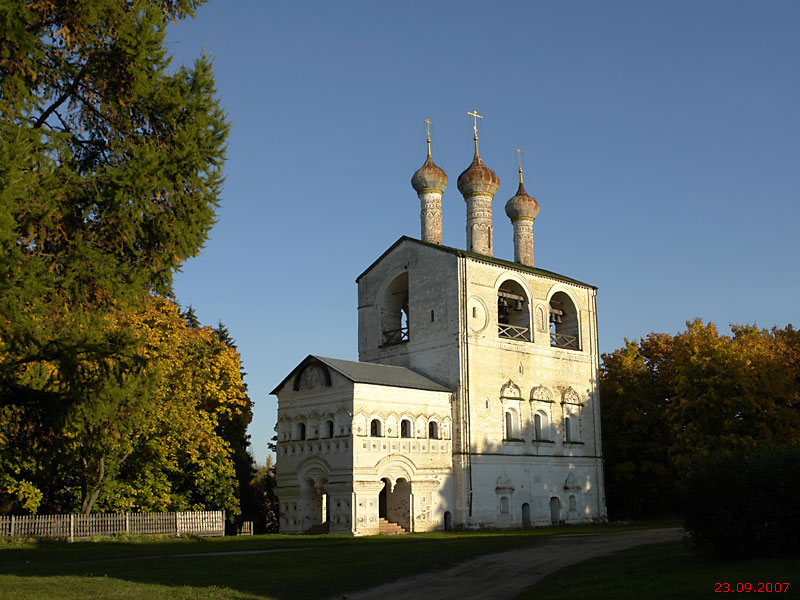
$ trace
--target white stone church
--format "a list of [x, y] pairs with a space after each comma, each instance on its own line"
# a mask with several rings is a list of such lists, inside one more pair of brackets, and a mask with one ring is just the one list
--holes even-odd
[[442, 246], [441, 199], [449, 178], [431, 159], [429, 136], [427, 160], [411, 179], [421, 203], [421, 240], [402, 236], [358, 277], [358, 362], [309, 355], [272, 391], [278, 398], [277, 474], [281, 533], [327, 532], [353, 535], [450, 529], [502, 528], [590, 522], [606, 518], [599, 409], [596, 287], [533, 266], [533, 224], [540, 205], [524, 190], [521, 167], [519, 189], [504, 207], [514, 226], [514, 262], [493, 257], [492, 201], [500, 182], [479, 156], [476, 128], [474, 160], [457, 180], [467, 206], [467, 250]]

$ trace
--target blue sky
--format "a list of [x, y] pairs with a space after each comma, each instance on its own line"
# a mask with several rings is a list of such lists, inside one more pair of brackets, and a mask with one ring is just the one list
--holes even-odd
[[307, 353], [357, 359], [356, 276], [401, 235], [419, 237], [419, 203], [409, 179], [425, 158], [425, 117], [433, 120], [433, 157], [451, 179], [443, 198], [443, 243], [465, 247], [465, 204], [454, 183], [472, 159], [472, 119], [465, 113], [478, 108], [481, 155], [502, 181], [494, 202], [495, 256], [513, 260], [512, 228], [502, 208], [516, 190], [516, 147], [522, 147], [527, 190], [542, 206], [534, 228], [536, 265], [597, 285], [601, 351], [610, 351], [651, 331], [677, 332], [696, 316], [719, 324], [797, 325], [800, 290], [797, 265], [800, 209], [800, 3], [788, 1], [552, 2], [255, 2], [214, 0], [168, 31], [169, 47], [177, 61], [190, 62], [205, 49], [214, 58], [219, 94], [233, 124], [218, 222], [202, 254], [186, 263], [174, 286], [180, 303], [193, 305], [204, 324], [224, 321], [239, 344], [255, 409], [251, 431], [254, 456], [263, 463], [275, 420], [276, 399], [268, 393]]

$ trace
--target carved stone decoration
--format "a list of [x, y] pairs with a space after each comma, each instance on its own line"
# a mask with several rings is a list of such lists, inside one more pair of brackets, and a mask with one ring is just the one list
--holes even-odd
[[579, 396], [575, 390], [570, 386], [565, 389], [562, 394], [562, 402], [569, 404], [581, 404]]
[[512, 398], [521, 399], [521, 391], [519, 387], [510, 380], [501, 388], [500, 396], [506, 398]]
[[575, 477], [574, 473], [570, 472], [565, 480], [564, 489], [569, 491], [570, 490], [579, 490], [581, 489]]
[[546, 332], [546, 324], [544, 308], [540, 304], [536, 310], [536, 327], [538, 331], [542, 332]]
[[509, 494], [513, 493], [514, 489], [513, 485], [511, 480], [504, 470], [502, 471], [496, 482], [496, 494]]
[[425, 523], [430, 521], [431, 517], [431, 503], [429, 494], [426, 493], [421, 495], [417, 496], [418, 501], [416, 514], [415, 515], [415, 520]]
[[330, 379], [323, 366], [318, 364], [312, 364], [305, 367], [305, 368], [301, 374], [299, 384], [299, 391], [309, 391], [324, 387], [329, 384], [327, 383]]
[[531, 400], [552, 401], [552, 394], [549, 389], [545, 387], [540, 385], [533, 388], [531, 392]]

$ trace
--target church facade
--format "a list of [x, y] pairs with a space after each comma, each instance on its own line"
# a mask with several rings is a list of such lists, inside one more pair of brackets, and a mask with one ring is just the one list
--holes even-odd
[[492, 257], [492, 201], [500, 179], [480, 158], [476, 129], [474, 162], [459, 176], [458, 187], [467, 204], [467, 250], [441, 245], [441, 198], [448, 176], [432, 161], [428, 139], [428, 157], [411, 182], [421, 201], [421, 240], [403, 236], [357, 278], [359, 362], [309, 355], [272, 392], [278, 396], [277, 477], [282, 533], [329, 532], [355, 535], [460, 528], [502, 528], [590, 522], [605, 519], [598, 384], [599, 359], [597, 339], [596, 287], [533, 266], [533, 224], [540, 206], [524, 189], [521, 167], [519, 189], [505, 206], [514, 227], [514, 262]]

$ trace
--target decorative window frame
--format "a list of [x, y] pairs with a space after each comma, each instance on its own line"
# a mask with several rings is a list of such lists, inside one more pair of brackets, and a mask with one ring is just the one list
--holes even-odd
[[[553, 406], [555, 403], [552, 392], [546, 386], [540, 385], [532, 389], [530, 395], [531, 427], [531, 438], [534, 443], [554, 443], [556, 438], [555, 425], [553, 417]], [[535, 432], [535, 415], [542, 412], [547, 420], [547, 424], [543, 426], [543, 438], [537, 438]]]
[[[582, 411], [583, 405], [577, 392], [571, 386], [567, 386], [562, 392], [562, 398], [561, 402], [562, 412], [562, 442], [565, 444], [583, 444], [583, 436]], [[566, 422], [567, 417], [570, 419], [570, 440], [567, 439]]]

